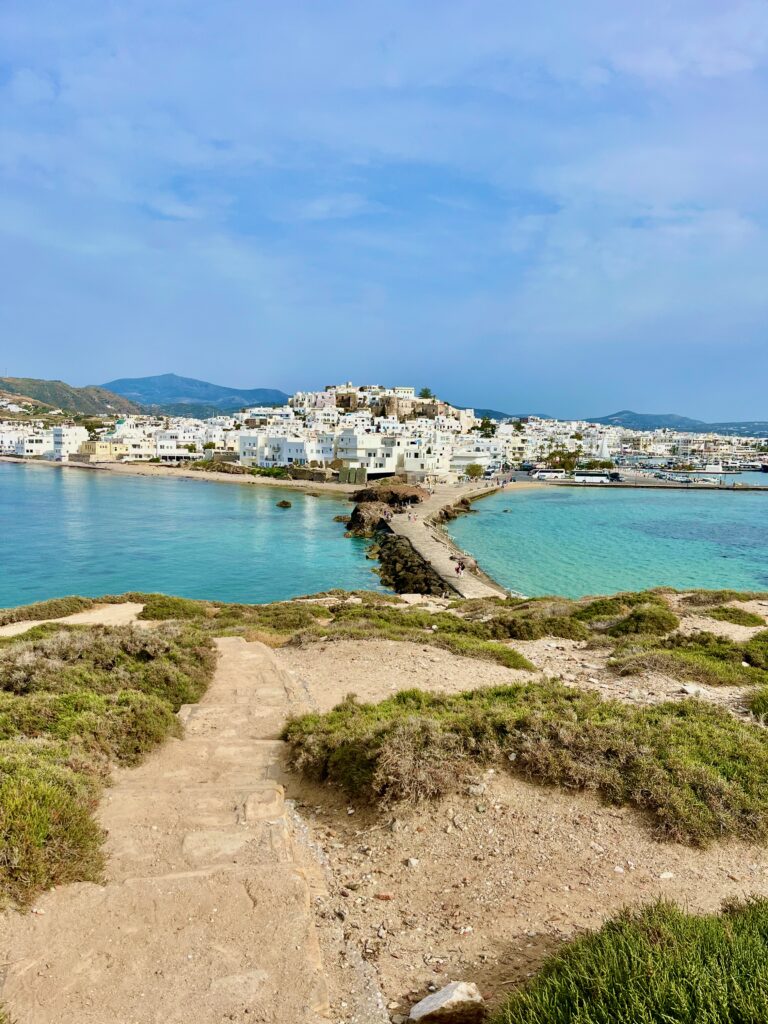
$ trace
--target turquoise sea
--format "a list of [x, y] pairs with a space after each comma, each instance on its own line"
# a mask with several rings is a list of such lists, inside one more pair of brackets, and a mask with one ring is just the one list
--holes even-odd
[[[95, 596], [132, 590], [165, 592], [188, 597], [259, 603], [339, 587], [347, 589], [382, 589], [365, 556], [366, 542], [344, 538], [344, 526], [333, 521], [334, 515], [350, 511], [347, 501], [325, 497], [315, 498], [283, 489], [180, 479], [153, 479], [0, 463], [0, 608], [71, 594]], [[290, 509], [278, 509], [275, 502], [286, 497], [293, 503]]]
[[[585, 489], [550, 487], [516, 492], [514, 483], [505, 490], [475, 503], [476, 513], [452, 521], [449, 531], [457, 544], [477, 558], [485, 570], [510, 589], [532, 596], [556, 593], [571, 597], [659, 586], [757, 589], [768, 590], [768, 492], [688, 491], [677, 490]], [[756, 475], [756, 483], [768, 483], [765, 474]]]

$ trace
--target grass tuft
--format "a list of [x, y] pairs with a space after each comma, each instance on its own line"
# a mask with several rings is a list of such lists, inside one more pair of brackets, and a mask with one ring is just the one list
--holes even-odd
[[706, 632], [699, 632], [689, 635], [676, 634], [658, 642], [633, 645], [631, 640], [615, 651], [608, 665], [621, 675], [632, 675], [647, 671], [656, 671], [680, 680], [694, 681], [707, 685], [742, 686], [768, 684], [768, 631], [763, 631], [744, 644]]
[[741, 608], [737, 608], [726, 605], [720, 605], [706, 610], [705, 614], [710, 618], [721, 621], [725, 621], [733, 624], [745, 626], [760, 626], [765, 627], [767, 621], [761, 616]]
[[726, 904], [721, 914], [692, 915], [665, 901], [637, 910], [625, 910], [595, 933], [576, 939], [546, 962], [541, 972], [519, 991], [511, 995], [489, 1024], [694, 1024], [756, 1024], [768, 1020], [768, 899], [754, 899], [746, 902]]
[[668, 607], [658, 604], [638, 605], [624, 617], [609, 628], [608, 633], [612, 636], [623, 636], [639, 634], [654, 635], [665, 635], [670, 633], [678, 627], [680, 623], [679, 619]]
[[633, 806], [646, 812], [657, 836], [700, 846], [727, 835], [762, 840], [768, 833], [768, 734], [758, 726], [740, 722], [723, 710], [696, 699], [639, 708], [550, 681], [496, 687], [448, 695], [432, 695], [416, 690], [406, 691], [378, 704], [360, 704], [350, 698], [325, 715], [313, 714], [289, 721], [284, 734], [291, 746], [293, 767], [319, 780], [329, 780], [356, 797], [386, 802], [439, 796], [455, 784], [457, 772], [476, 770], [479, 765], [500, 764], [529, 779], [566, 788], [593, 790], [610, 803]]

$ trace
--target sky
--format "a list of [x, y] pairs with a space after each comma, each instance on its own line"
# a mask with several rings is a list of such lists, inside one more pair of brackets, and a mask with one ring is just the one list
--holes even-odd
[[709, 420], [768, 418], [768, 4], [763, 0], [578, 0], [279, 0], [4, 0], [0, 14], [0, 373], [90, 383], [170, 371], [236, 387], [317, 388], [336, 381], [424, 385], [457, 404], [566, 416], [595, 416], [623, 409], [686, 414]]

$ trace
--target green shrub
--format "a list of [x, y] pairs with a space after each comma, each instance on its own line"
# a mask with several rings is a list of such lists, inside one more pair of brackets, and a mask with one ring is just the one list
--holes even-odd
[[[640, 708], [551, 682], [537, 682], [469, 691], [453, 695], [432, 695], [416, 690], [406, 691], [376, 705], [359, 704], [350, 698], [326, 715], [309, 715], [290, 721], [283, 734], [291, 745], [293, 766], [315, 778], [338, 784], [353, 796], [383, 800], [418, 799], [447, 791], [459, 770], [495, 762], [538, 782], [595, 791], [610, 803], [631, 805], [648, 812], [655, 832], [662, 837], [698, 845], [731, 835], [760, 840], [768, 833], [768, 733], [757, 726], [741, 722], [717, 707], [695, 699]], [[408, 768], [416, 762], [421, 766], [417, 777]]]
[[669, 633], [676, 629], [680, 624], [677, 616], [667, 606], [656, 604], [637, 606], [627, 615], [612, 626], [607, 632], [613, 636], [622, 636], [635, 634], [664, 635]]
[[667, 607], [665, 600], [660, 594], [651, 591], [621, 593], [614, 596], [594, 599], [578, 608], [573, 612], [573, 616], [577, 619], [584, 622], [606, 622], [626, 616], [634, 607], [655, 604]]
[[768, 671], [768, 629], [756, 634], [748, 641], [743, 646], [744, 656], [751, 666]]
[[759, 1024], [768, 1020], [768, 900], [754, 899], [742, 904], [728, 903], [721, 914], [691, 915], [665, 901], [637, 910], [626, 910], [595, 933], [576, 939], [545, 963], [543, 970], [519, 991], [513, 993], [489, 1024], [663, 1024]]
[[23, 736], [30, 738], [48, 736], [54, 739], [74, 742], [90, 753], [97, 753], [111, 760], [132, 764], [169, 735], [180, 735], [178, 722], [169, 704], [160, 698], [129, 690], [106, 695], [85, 691], [74, 691], [61, 694], [37, 693], [30, 696], [18, 696], [6, 693], [0, 694], [0, 741]]
[[629, 641], [617, 648], [609, 665], [621, 675], [632, 675], [644, 671], [657, 671], [677, 679], [694, 681], [707, 685], [741, 686], [768, 683], [768, 646], [763, 638], [768, 638], [768, 630], [743, 645], [727, 638], [706, 632], [699, 632], [689, 635], [677, 634], [653, 644], [646, 643], [635, 646]]
[[0, 648], [0, 689], [19, 694], [47, 691], [62, 693], [79, 690], [90, 690], [97, 693], [114, 693], [120, 690], [134, 689], [163, 698], [176, 710], [183, 704], [197, 701], [208, 685], [215, 663], [215, 652], [211, 639], [193, 626], [168, 623], [150, 630], [129, 626], [64, 630], [43, 638]]
[[681, 599], [682, 605], [694, 608], [703, 608], [716, 606], [735, 601], [745, 602], [768, 597], [765, 592], [743, 592], [725, 589], [719, 590], [697, 590], [684, 595]]
[[201, 620], [207, 618], [207, 606], [205, 602], [160, 594], [146, 595], [144, 601], [144, 607], [137, 618], [144, 620]]
[[75, 596], [58, 598], [14, 608], [0, 610], [0, 626], [22, 621], [43, 620], [58, 618], [66, 616], [89, 609], [96, 603], [90, 598]]
[[708, 609], [705, 614], [710, 618], [735, 624], [745, 626], [765, 626], [766, 622], [764, 618], [754, 613], [746, 611], [745, 609], [737, 608], [725, 605], [721, 605]]
[[747, 705], [752, 714], [763, 721], [768, 721], [768, 685], [758, 687], [748, 696]]
[[0, 901], [27, 905], [41, 890], [68, 882], [100, 880], [104, 864], [101, 849], [102, 833], [92, 816], [99, 790], [93, 779], [71, 768], [56, 748], [47, 748], [34, 743], [18, 741], [0, 744]]
[[506, 616], [498, 616], [491, 620], [491, 625], [494, 631], [499, 630], [496, 635], [515, 640], [535, 640], [547, 636], [575, 640], [584, 640], [592, 636], [589, 628], [582, 622], [570, 616], [524, 615], [512, 613]]

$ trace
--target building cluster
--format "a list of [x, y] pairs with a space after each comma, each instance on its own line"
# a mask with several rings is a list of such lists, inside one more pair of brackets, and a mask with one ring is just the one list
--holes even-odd
[[258, 468], [303, 467], [327, 472], [351, 469], [370, 478], [401, 473], [413, 481], [449, 479], [465, 475], [470, 464], [487, 477], [509, 468], [555, 465], [559, 454], [572, 453], [581, 461], [612, 462], [625, 466], [688, 465], [701, 470], [712, 466], [737, 469], [758, 468], [767, 458], [764, 439], [657, 430], [640, 432], [618, 426], [530, 417], [521, 420], [496, 422], [478, 417], [473, 410], [455, 408], [425, 392], [418, 394], [410, 387], [355, 386], [348, 382], [318, 391], [296, 393], [285, 407], [254, 407], [209, 419], [147, 416], [119, 417], [94, 430], [65, 421], [52, 426], [40, 421], [0, 420], [0, 455], [82, 462], [151, 461], [173, 464], [209, 459], [231, 461]]

